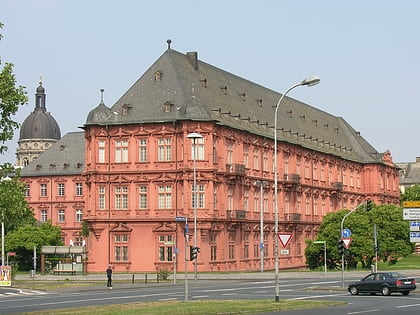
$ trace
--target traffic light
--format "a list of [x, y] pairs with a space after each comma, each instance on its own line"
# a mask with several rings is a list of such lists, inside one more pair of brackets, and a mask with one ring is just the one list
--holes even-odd
[[366, 202], [366, 211], [368, 212], [372, 210], [372, 201], [371, 199], [367, 199]]
[[345, 250], [344, 241], [345, 240], [341, 239], [338, 242], [338, 252], [341, 257], [343, 255]]
[[190, 261], [192, 261], [198, 258], [197, 257], [197, 256], [200, 251], [200, 248], [198, 247], [190, 246]]

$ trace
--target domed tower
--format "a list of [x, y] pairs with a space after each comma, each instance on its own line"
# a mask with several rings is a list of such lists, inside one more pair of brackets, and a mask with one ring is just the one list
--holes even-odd
[[46, 109], [46, 96], [44, 87], [42, 85], [42, 81], [40, 80], [38, 88], [36, 89], [35, 100], [35, 110], [23, 121], [20, 131], [20, 136], [18, 142], [18, 147], [16, 151], [17, 161], [17, 166], [26, 166], [43, 152], [49, 148], [61, 138], [61, 132], [58, 124], [51, 114]]

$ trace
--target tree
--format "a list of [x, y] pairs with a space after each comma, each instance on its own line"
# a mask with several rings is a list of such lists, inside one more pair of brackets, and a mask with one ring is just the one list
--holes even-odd
[[420, 185], [416, 184], [406, 189], [404, 193], [401, 194], [401, 202], [406, 201], [419, 201], [420, 199]]
[[6, 234], [14, 230], [18, 227], [26, 225], [32, 225], [36, 222], [32, 211], [27, 204], [24, 194], [26, 187], [21, 181], [20, 174], [20, 170], [14, 168], [11, 164], [6, 164], [0, 167], [0, 209], [3, 220], [4, 218], [5, 232]]
[[[394, 205], [383, 205], [377, 206], [373, 205], [372, 211], [368, 212], [361, 209], [355, 211], [347, 217], [344, 223], [344, 228], [350, 229], [352, 233], [351, 237], [352, 241], [349, 249], [345, 251], [345, 258], [347, 267], [356, 267], [359, 262], [363, 267], [368, 268], [371, 264], [375, 256], [373, 227], [376, 223], [378, 233], [377, 238], [381, 246], [378, 251], [379, 259], [390, 263], [394, 263], [400, 258], [413, 252], [414, 248], [409, 238], [409, 223], [403, 220], [402, 212], [402, 208]], [[350, 211], [344, 209], [338, 212], [326, 215], [320, 227], [316, 240], [325, 240], [327, 243], [327, 260], [329, 268], [339, 268], [341, 264], [341, 255], [338, 254], [338, 242], [341, 237], [340, 230], [342, 219]], [[313, 269], [323, 266], [322, 252], [319, 245], [309, 241], [305, 253], [308, 267]]]
[[[16, 86], [16, 79], [13, 70], [14, 65], [11, 63], [6, 63], [0, 73], [0, 143], [1, 141], [0, 150], [0, 154], [4, 153], [8, 148], [4, 144], [5, 142], [12, 139], [15, 131], [20, 125], [11, 118], [18, 110], [19, 106], [26, 104], [28, 100], [26, 91], [24, 86]], [[0, 22], [0, 30], [4, 25]], [[0, 32], [0, 41], [2, 37]], [[1, 64], [1, 58], [0, 60], [0, 66]]]
[[38, 253], [42, 246], [55, 246], [62, 245], [61, 235], [61, 231], [60, 227], [51, 224], [51, 222], [45, 222], [40, 224], [22, 226], [15, 230], [7, 234], [5, 239], [6, 243], [6, 250], [16, 252], [15, 258], [19, 268], [19, 270], [28, 270], [32, 269], [33, 263], [33, 250], [36, 246]]

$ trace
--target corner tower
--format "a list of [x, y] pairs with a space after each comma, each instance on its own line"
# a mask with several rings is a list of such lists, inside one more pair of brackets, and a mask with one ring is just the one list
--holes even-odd
[[38, 88], [36, 89], [35, 100], [35, 110], [23, 121], [20, 131], [20, 136], [18, 142], [18, 147], [16, 151], [17, 162], [17, 166], [27, 166], [32, 161], [38, 157], [41, 153], [45, 151], [61, 138], [61, 134], [59, 126], [55, 119], [46, 109], [46, 98], [45, 89], [42, 85], [42, 80], [40, 80]]

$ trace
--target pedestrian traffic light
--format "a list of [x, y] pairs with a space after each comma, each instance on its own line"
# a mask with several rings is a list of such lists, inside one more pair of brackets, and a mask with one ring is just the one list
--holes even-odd
[[338, 252], [341, 257], [343, 255], [345, 250], [344, 241], [345, 240], [341, 239], [338, 242]]
[[200, 251], [200, 248], [198, 247], [190, 246], [190, 261], [192, 261], [198, 258], [197, 257], [197, 256]]
[[372, 201], [371, 199], [367, 199], [366, 202], [366, 211], [368, 212], [372, 210]]

